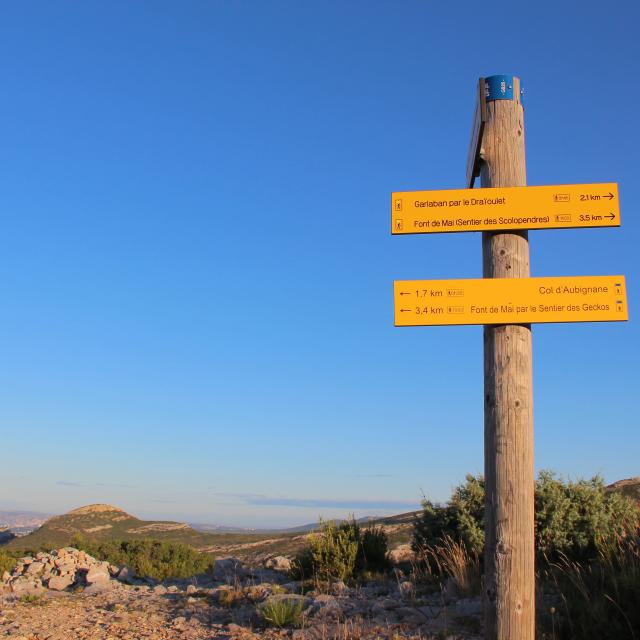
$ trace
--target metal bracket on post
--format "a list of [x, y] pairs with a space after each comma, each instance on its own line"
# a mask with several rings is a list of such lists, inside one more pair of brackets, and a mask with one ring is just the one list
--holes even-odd
[[482, 138], [487, 117], [487, 103], [496, 100], [514, 100], [523, 105], [524, 92], [521, 87], [518, 79], [507, 75], [495, 75], [480, 78], [478, 84], [478, 91], [471, 132], [470, 145], [468, 151], [466, 170], [466, 187], [470, 189], [474, 186], [475, 178], [480, 175], [480, 169], [482, 142]]
[[478, 84], [478, 90], [475, 110], [473, 119], [470, 143], [468, 151], [466, 171], [466, 184], [467, 188], [473, 188], [475, 177], [480, 176], [480, 155], [484, 126], [487, 119], [487, 111], [485, 95], [485, 78], [480, 78]]

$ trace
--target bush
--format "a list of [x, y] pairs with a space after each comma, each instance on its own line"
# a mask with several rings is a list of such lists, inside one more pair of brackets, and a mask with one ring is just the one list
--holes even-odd
[[[607, 492], [602, 477], [596, 476], [590, 480], [566, 481], [559, 479], [551, 472], [541, 471], [535, 487], [535, 523], [536, 545], [540, 558], [551, 561], [565, 555], [569, 560], [583, 560], [596, 558], [600, 552], [615, 544], [619, 538], [634, 534], [640, 523], [640, 507], [634, 501], [615, 492]], [[444, 540], [448, 537], [465, 545], [469, 553], [482, 557], [484, 543], [484, 482], [482, 477], [467, 475], [465, 483], [455, 489], [449, 502], [444, 505], [437, 505], [425, 499], [422, 512], [415, 522], [412, 546], [416, 553], [424, 553], [425, 549], [443, 545]]]
[[20, 557], [17, 553], [4, 549], [0, 549], [0, 577], [5, 571], [9, 571], [15, 566], [17, 558]]
[[445, 505], [437, 505], [425, 498], [422, 502], [423, 511], [419, 518], [414, 522], [414, 533], [412, 543], [413, 551], [419, 554], [426, 548], [443, 544], [446, 538], [462, 542], [470, 553], [481, 555], [484, 544], [484, 479], [480, 476], [467, 475], [465, 483], [455, 488], [449, 502]]
[[590, 480], [563, 481], [550, 472], [542, 471], [536, 484], [535, 506], [536, 544], [538, 552], [548, 560], [554, 560], [562, 556], [577, 561], [597, 558], [599, 553], [616, 546], [619, 539], [634, 533], [640, 524], [640, 510], [633, 500], [615, 492], [607, 492], [602, 477], [596, 476]]
[[360, 539], [360, 545], [358, 551], [357, 571], [384, 571], [389, 567], [388, 550], [388, 538], [382, 527], [371, 526], [364, 529]]
[[97, 543], [88, 541], [81, 536], [76, 536], [70, 541], [69, 545], [82, 550], [100, 560], [105, 560], [115, 565], [125, 565], [133, 568], [139, 576], [162, 580], [170, 578], [185, 578], [212, 570], [213, 564], [213, 559], [211, 555], [199, 552], [193, 548], [182, 543], [144, 539], [144, 540], [113, 541]]
[[382, 528], [372, 527], [362, 530], [353, 518], [337, 525], [332, 520], [324, 524], [321, 520], [319, 532], [312, 534], [309, 546], [302, 550], [293, 561], [292, 570], [294, 577], [301, 579], [313, 578], [325, 582], [340, 580], [345, 582], [365, 571], [380, 571], [387, 567], [388, 561], [387, 556], [388, 546], [387, 537]]
[[260, 607], [260, 611], [266, 622], [272, 626], [279, 628], [288, 627], [298, 627], [302, 626], [303, 619], [302, 612], [304, 605], [304, 598], [283, 598], [269, 600]]
[[303, 579], [312, 577], [319, 580], [329, 582], [336, 580], [346, 581], [355, 573], [359, 541], [359, 526], [352, 520], [343, 523], [338, 526], [332, 520], [326, 523], [320, 522], [320, 531], [311, 535], [310, 544], [293, 561], [293, 571], [296, 576]]

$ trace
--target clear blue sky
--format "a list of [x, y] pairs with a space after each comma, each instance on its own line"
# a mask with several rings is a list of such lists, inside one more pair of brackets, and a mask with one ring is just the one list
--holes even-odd
[[391, 285], [394, 279], [480, 277], [482, 244], [477, 234], [390, 237], [389, 196], [392, 190], [463, 188], [465, 160], [478, 76], [500, 73], [519, 74], [525, 86], [528, 180], [531, 185], [615, 181], [621, 186], [621, 229], [531, 232], [532, 275], [626, 274], [631, 320], [627, 323], [534, 326], [536, 466], [576, 477], [602, 473], [608, 482], [640, 474], [638, 414], [640, 324], [640, 206], [638, 112], [639, 4], [587, 2], [346, 2], [96, 1], [3, 3], [0, 16], [0, 422], [2, 429], [0, 507], [59, 512], [91, 502], [110, 502], [136, 514], [242, 525], [276, 526], [313, 521], [319, 516], [399, 512], [416, 507], [422, 494], [443, 500], [467, 472], [482, 472], [482, 329], [478, 327], [395, 329]]

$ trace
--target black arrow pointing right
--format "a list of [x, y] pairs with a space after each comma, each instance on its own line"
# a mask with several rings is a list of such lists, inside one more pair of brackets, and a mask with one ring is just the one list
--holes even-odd
[[610, 200], [614, 198], [614, 193], [613, 195], [610, 191], [608, 195], [601, 196]]
[[615, 215], [611, 213], [609, 215], [605, 215], [604, 217], [610, 219], [612, 222], [615, 218]]

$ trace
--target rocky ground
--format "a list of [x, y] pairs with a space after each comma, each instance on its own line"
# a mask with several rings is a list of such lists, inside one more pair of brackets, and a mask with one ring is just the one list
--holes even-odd
[[[422, 591], [397, 571], [394, 578], [370, 582], [352, 589], [342, 584], [333, 585], [329, 592], [307, 591], [302, 595], [302, 584], [288, 579], [286, 558], [271, 558], [260, 568], [249, 568], [233, 558], [218, 560], [212, 574], [160, 584], [136, 578], [132, 571], [100, 562], [73, 548], [21, 559], [14, 569], [3, 576], [0, 604], [0, 636], [21, 640], [55, 640], [88, 639], [105, 640], [174, 639], [197, 640], [230, 639], [357, 640], [374, 639], [387, 640], [444, 638], [472, 640], [480, 637], [480, 600], [456, 597], [454, 593]], [[269, 608], [284, 602], [299, 610], [298, 625], [278, 628], [267, 621]]]

